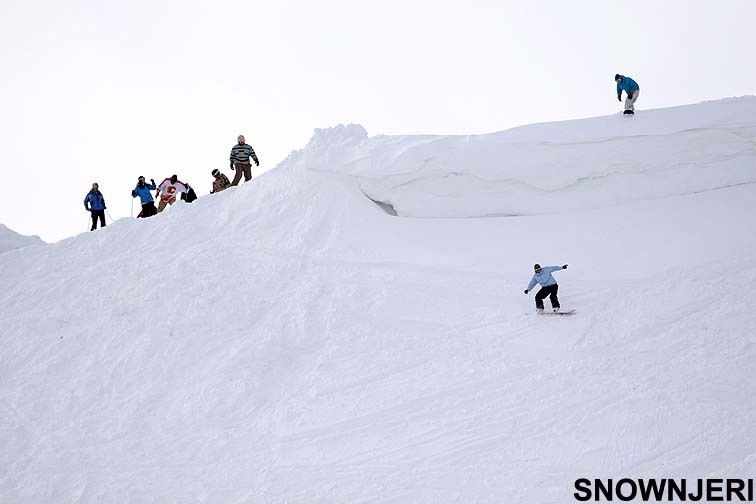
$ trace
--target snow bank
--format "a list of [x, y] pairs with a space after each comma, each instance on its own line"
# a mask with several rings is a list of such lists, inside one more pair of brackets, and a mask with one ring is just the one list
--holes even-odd
[[[1, 255], [0, 339], [0, 501], [56, 503], [287, 502], [570, 502], [576, 477], [751, 475], [756, 469], [756, 383], [753, 379], [755, 313], [747, 293], [756, 288], [754, 149], [754, 98], [746, 98], [637, 114], [534, 126], [477, 137], [368, 137], [363, 127], [351, 125], [317, 131], [309, 145], [252, 183], [175, 206], [149, 220], [120, 220], [104, 229], [50, 245]], [[571, 265], [557, 275], [563, 306], [579, 312], [567, 320], [534, 315], [532, 297], [522, 294], [535, 262]], [[389, 216], [366, 197], [393, 203], [401, 216]]]
[[0, 254], [9, 251], [35, 245], [41, 245], [45, 243], [37, 236], [26, 236], [17, 233], [0, 223]]

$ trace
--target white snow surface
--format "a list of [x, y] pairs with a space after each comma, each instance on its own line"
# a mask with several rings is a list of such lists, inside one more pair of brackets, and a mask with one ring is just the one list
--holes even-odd
[[8, 227], [0, 223], [0, 254], [13, 250], [35, 245], [42, 245], [46, 243], [37, 236], [32, 236], [22, 235], [8, 228]]
[[[525, 127], [483, 136], [370, 137], [356, 124], [317, 131], [308, 146], [251, 183], [174, 207], [147, 220], [122, 219], [103, 229], [43, 247], [32, 247], [0, 254], [0, 503], [572, 503], [576, 477], [752, 477], [756, 470], [756, 309], [756, 97], [744, 97], [688, 106]], [[570, 265], [558, 274], [562, 307], [578, 310], [572, 318], [534, 315], [533, 295], [523, 295], [534, 263]], [[392, 205], [399, 216], [390, 215], [369, 199]]]

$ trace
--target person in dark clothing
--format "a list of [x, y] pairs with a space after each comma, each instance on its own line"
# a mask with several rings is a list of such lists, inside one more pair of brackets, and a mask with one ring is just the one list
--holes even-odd
[[187, 189], [187, 191], [181, 193], [181, 200], [187, 202], [185, 203], [190, 203], [196, 200], [197, 198], [196, 192], [194, 190], [188, 183], [184, 183]]
[[560, 304], [557, 296], [558, 288], [558, 284], [550, 273], [560, 270], [567, 269], [567, 265], [559, 266], [548, 266], [543, 268], [538, 264], [534, 264], [534, 274], [528, 286], [524, 291], [526, 295], [538, 282], [542, 287], [537, 293], [535, 297], [536, 308], [539, 312], [544, 310], [544, 299], [549, 296], [553, 311], [557, 312], [560, 308]]
[[99, 189], [98, 183], [93, 183], [92, 188], [85, 198], [84, 203], [85, 209], [91, 213], [92, 223], [91, 231], [97, 230], [97, 221], [99, 220], [102, 228], [106, 226], [105, 217], [105, 213], [106, 207], [104, 198]]
[[134, 190], [132, 190], [131, 194], [133, 198], [139, 197], [142, 205], [142, 210], [138, 216], [144, 218], [156, 215], [157, 214], [157, 210], [154, 204], [154, 200], [152, 195], [151, 190], [156, 190], [155, 180], [151, 179], [151, 184], [147, 185], [143, 176], [138, 177], [138, 183]]
[[241, 180], [243, 174], [246, 182], [252, 180], [250, 158], [254, 161], [255, 165], [259, 167], [259, 161], [253, 148], [249, 145], [245, 143], [245, 138], [242, 134], [237, 137], [238, 143], [232, 149], [230, 155], [230, 168], [236, 172], [231, 186], [237, 186]]

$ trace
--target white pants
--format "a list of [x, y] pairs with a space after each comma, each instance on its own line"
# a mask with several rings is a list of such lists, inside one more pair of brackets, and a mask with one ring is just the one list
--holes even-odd
[[628, 97], [625, 102], [624, 109], [634, 111], [634, 104], [637, 99], [639, 94], [639, 90], [635, 90], [637, 91], [632, 92], [632, 98]]

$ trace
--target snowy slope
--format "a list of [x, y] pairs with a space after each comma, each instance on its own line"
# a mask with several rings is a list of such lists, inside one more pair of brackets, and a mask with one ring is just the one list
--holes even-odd
[[[0, 340], [0, 502], [225, 502], [308, 502], [571, 502], [575, 477], [691, 477], [751, 475], [756, 469], [754, 312], [749, 294], [756, 286], [756, 99], [750, 97], [622, 116], [532, 126], [476, 137], [368, 137], [359, 125], [318, 130], [308, 146], [253, 183], [173, 208], [154, 219], [124, 221], [51, 245], [1, 255]], [[532, 313], [532, 296], [522, 294], [535, 262], [571, 265], [558, 275], [563, 306], [579, 310], [573, 318], [544, 318]], [[391, 204], [400, 216], [391, 216], [370, 200]]]
[[26, 236], [15, 232], [4, 225], [0, 223], [0, 254], [7, 251], [14, 250], [34, 245], [41, 245], [45, 243], [37, 236]]

